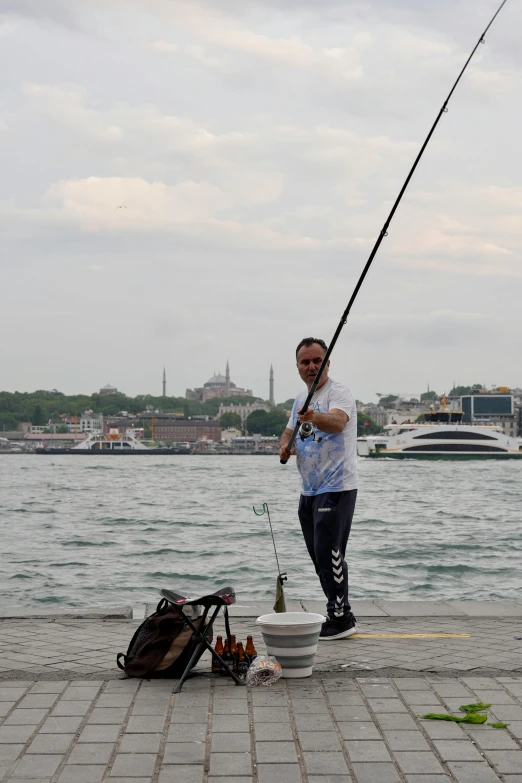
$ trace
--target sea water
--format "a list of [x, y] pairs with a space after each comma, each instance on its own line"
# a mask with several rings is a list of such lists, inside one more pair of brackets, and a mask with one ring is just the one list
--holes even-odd
[[[288, 572], [287, 598], [320, 599], [322, 595], [302, 538], [297, 515], [300, 483], [294, 460], [283, 468], [277, 456], [78, 456], [0, 455], [0, 604], [4, 607], [64, 607], [127, 603], [135, 607], [156, 601], [163, 586], [191, 596], [232, 584], [240, 599], [273, 599], [277, 571], [267, 516], [254, 516], [252, 505], [269, 504], [281, 567]], [[348, 549], [350, 597], [360, 599], [421, 600], [465, 599], [486, 600], [522, 599], [522, 463], [517, 461], [405, 461], [360, 459], [358, 499]]]

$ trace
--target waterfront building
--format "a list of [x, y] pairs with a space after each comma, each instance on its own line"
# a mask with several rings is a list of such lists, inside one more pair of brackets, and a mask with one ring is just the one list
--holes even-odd
[[138, 417], [123, 411], [117, 415], [106, 418], [103, 422], [103, 434], [108, 436], [110, 429], [115, 428], [123, 435], [127, 429], [132, 429]]
[[380, 427], [384, 427], [388, 424], [391, 412], [382, 406], [370, 404], [358, 409], [362, 412], [377, 425]]
[[[92, 410], [88, 410], [82, 413], [78, 423], [80, 432], [94, 433], [103, 431], [103, 414], [99, 414], [95, 415]], [[75, 430], [70, 430], [70, 422], [69, 424], [69, 432], [74, 432]]]
[[498, 387], [489, 391], [483, 389], [461, 398], [461, 409], [464, 413], [462, 421], [466, 423], [483, 423], [501, 426], [505, 435], [509, 437], [517, 437], [520, 433], [520, 414], [515, 403], [515, 393], [506, 387]]
[[67, 427], [68, 433], [101, 433], [103, 430], [103, 414], [96, 414], [91, 410], [87, 410], [79, 416], [72, 416], [65, 414], [60, 415], [59, 419], [50, 419], [46, 426], [31, 426], [31, 432], [34, 434], [41, 434], [47, 432], [56, 434], [59, 433], [60, 428]]
[[25, 436], [33, 431], [33, 425], [29, 422], [20, 422], [17, 430], [0, 430], [0, 437], [6, 440], [11, 441], [23, 440]]
[[232, 439], [232, 447], [234, 452], [255, 452], [275, 454], [279, 449], [279, 436], [262, 436], [258, 433], [251, 436], [242, 436]]
[[193, 443], [202, 440], [221, 441], [221, 428], [218, 421], [210, 419], [206, 420], [177, 418], [167, 419], [162, 417], [154, 420], [154, 440], [166, 442], [189, 442]]
[[256, 401], [252, 403], [236, 404], [233, 403], [224, 405], [222, 403], [219, 407], [218, 418], [225, 413], [235, 413], [241, 417], [242, 425], [243, 427], [248, 416], [255, 411], [262, 410], [268, 413], [270, 410], [270, 405], [265, 402]]
[[234, 428], [229, 428], [221, 431], [221, 442], [223, 443], [230, 444], [233, 440], [242, 436], [241, 430]]
[[411, 423], [415, 422], [418, 417], [426, 412], [426, 407], [422, 405], [413, 405], [409, 407], [405, 406], [403, 402], [404, 407], [400, 407], [387, 413], [389, 414], [388, 420], [388, 424], [396, 424]]
[[517, 423], [517, 429], [518, 437], [522, 437], [522, 402], [515, 405], [515, 419]]
[[461, 400], [462, 410], [464, 414], [463, 418], [463, 422], [468, 423], [496, 419], [500, 420], [514, 416], [514, 395], [505, 387], [501, 387], [491, 391], [481, 390], [473, 394], [462, 396]]
[[216, 373], [201, 387], [193, 389], [187, 389], [185, 396], [188, 399], [195, 399], [204, 402], [209, 399], [216, 398], [226, 398], [236, 396], [248, 396], [253, 397], [252, 390], [238, 387], [231, 381], [229, 364], [227, 360], [226, 370], [226, 374]]
[[496, 421], [493, 423], [501, 425], [503, 431], [506, 436], [516, 438], [520, 432], [519, 427], [519, 419], [518, 415], [513, 415], [515, 416], [505, 418], [499, 421]]

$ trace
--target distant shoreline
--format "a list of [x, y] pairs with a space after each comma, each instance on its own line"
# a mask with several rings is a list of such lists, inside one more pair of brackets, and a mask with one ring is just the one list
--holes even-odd
[[251, 451], [239, 452], [228, 451], [210, 452], [171, 452], [166, 449], [162, 450], [151, 449], [150, 451], [141, 450], [117, 451], [108, 450], [104, 451], [98, 450], [67, 450], [56, 449], [43, 452], [29, 451], [16, 452], [14, 451], [0, 451], [0, 456], [60, 456], [64, 455], [79, 456], [111, 456], [124, 457], [147, 456], [184, 456], [188, 457], [195, 456], [261, 456], [278, 457], [277, 452], [272, 453]]

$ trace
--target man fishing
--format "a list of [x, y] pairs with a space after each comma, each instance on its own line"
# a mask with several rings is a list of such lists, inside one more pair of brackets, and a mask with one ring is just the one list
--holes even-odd
[[[308, 391], [301, 392], [295, 400], [290, 418], [280, 440], [280, 458], [286, 462], [293, 453], [297, 453], [297, 465], [303, 484], [298, 513], [306, 545], [326, 597], [328, 618], [321, 628], [320, 640], [333, 640], [347, 638], [356, 632], [356, 622], [348, 598], [348, 570], [345, 555], [357, 494], [357, 458], [356, 453], [357, 421], [355, 400], [347, 387], [328, 376], [330, 362], [328, 360], [307, 410], [301, 413]], [[305, 338], [296, 347], [296, 361], [299, 375], [310, 391], [328, 349], [323, 339]], [[291, 451], [287, 448], [297, 421], [302, 425]]]

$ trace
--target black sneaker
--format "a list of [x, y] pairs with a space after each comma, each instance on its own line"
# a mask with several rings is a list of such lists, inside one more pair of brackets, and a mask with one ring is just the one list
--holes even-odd
[[352, 613], [349, 613], [348, 615], [340, 619], [328, 619], [323, 623], [319, 638], [319, 640], [326, 641], [344, 639], [356, 634], [356, 619]]

